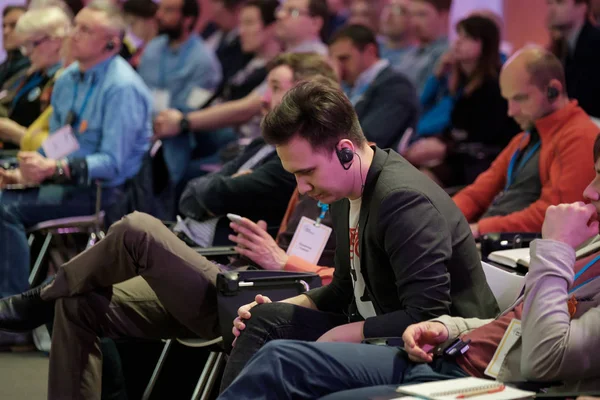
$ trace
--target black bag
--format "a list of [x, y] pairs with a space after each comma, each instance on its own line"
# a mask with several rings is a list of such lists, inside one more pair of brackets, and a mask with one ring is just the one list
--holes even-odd
[[231, 351], [234, 337], [232, 331], [232, 322], [237, 316], [237, 311], [240, 306], [253, 302], [257, 293], [269, 297], [272, 301], [276, 301], [296, 296], [307, 291], [321, 286], [321, 279], [317, 274], [280, 271], [246, 270], [221, 273], [217, 276], [217, 288], [218, 310], [220, 329], [222, 334], [224, 347], [226, 354]]

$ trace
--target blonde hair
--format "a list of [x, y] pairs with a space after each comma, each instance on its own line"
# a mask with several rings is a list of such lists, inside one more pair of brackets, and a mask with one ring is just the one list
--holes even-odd
[[122, 41], [125, 34], [127, 28], [127, 24], [125, 20], [124, 16], [121, 10], [114, 4], [108, 0], [93, 0], [84, 8], [95, 11], [99, 11], [105, 14], [108, 22], [108, 28], [114, 31], [119, 35]]
[[71, 19], [61, 7], [57, 6], [52, 6], [48, 7], [36, 7], [27, 11], [18, 21], [16, 26], [15, 31], [19, 36], [29, 36], [41, 34], [56, 38], [62, 38], [68, 35], [72, 26]]

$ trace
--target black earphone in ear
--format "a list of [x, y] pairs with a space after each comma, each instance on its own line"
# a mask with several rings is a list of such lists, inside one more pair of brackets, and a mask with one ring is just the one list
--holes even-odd
[[115, 49], [115, 43], [112, 41], [108, 41], [105, 47], [105, 48], [107, 51], [111, 51]]
[[344, 148], [340, 149], [336, 149], [336, 153], [339, 160], [342, 166], [347, 171], [350, 167], [350, 165], [345, 165], [352, 161], [354, 156], [354, 152], [351, 149], [347, 148]]
[[560, 93], [559, 92], [557, 88], [553, 86], [548, 86], [547, 91], [547, 97], [550, 102], [552, 102], [558, 98]]

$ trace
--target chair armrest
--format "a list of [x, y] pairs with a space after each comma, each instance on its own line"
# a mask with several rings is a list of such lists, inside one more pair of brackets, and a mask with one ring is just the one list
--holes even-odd
[[231, 256], [238, 255], [233, 246], [217, 246], [213, 247], [209, 247], [205, 248], [201, 247], [193, 247], [193, 250], [199, 254], [208, 258], [218, 256]]
[[495, 251], [520, 248], [528, 248], [531, 242], [536, 239], [541, 238], [541, 233], [521, 232], [504, 232], [500, 233], [489, 233], [484, 235], [481, 239], [481, 254], [484, 261], [488, 258], [489, 254]]

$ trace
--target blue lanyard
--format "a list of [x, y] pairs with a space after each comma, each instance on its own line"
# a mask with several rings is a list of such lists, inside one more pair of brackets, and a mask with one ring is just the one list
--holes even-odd
[[514, 182], [514, 175], [520, 171], [537, 151], [540, 147], [541, 143], [541, 140], [536, 143], [523, 157], [516, 171], [514, 170], [517, 159], [519, 156], [521, 151], [520, 148], [523, 141], [531, 135], [528, 131], [523, 137], [518, 147], [519, 147], [514, 153], [510, 161], [507, 172], [507, 178], [506, 185], [504, 190], [506, 191]]
[[320, 207], [321, 211], [320, 215], [317, 218], [315, 224], [315, 226], [320, 226], [320, 225], [326, 214], [329, 209], [329, 204], [322, 203], [320, 200], [317, 205]]
[[[169, 54], [168, 42], [163, 51], [162, 57], [160, 58], [159, 71], [159, 85], [161, 89], [167, 89], [166, 74], [166, 60]], [[191, 47], [188, 42], [180, 49], [181, 53], [177, 64], [176, 71], [181, 70], [185, 66], [187, 59], [191, 53]]]
[[38, 72], [33, 75], [30, 80], [19, 89], [17, 93], [13, 99], [11, 108], [14, 109], [17, 103], [20, 99], [22, 97], [32, 89], [39, 86], [39, 85], [43, 80], [43, 75]]
[[[68, 121], [67, 123], [72, 125], [73, 129], [77, 131], [79, 130], [80, 121], [83, 114], [88, 104], [91, 95], [95, 88], [95, 81], [92, 82], [84, 98], [84, 100], [78, 113], [73, 116], [72, 121]], [[74, 113], [75, 105], [78, 95], [79, 81], [75, 81], [74, 91], [70, 114]]]
[[[579, 278], [593, 265], [598, 261], [600, 260], [600, 255], [598, 255], [586, 264], [574, 277], [574, 282]], [[573, 292], [589, 283], [599, 277], [597, 276], [598, 277], [593, 277], [578, 285], [573, 288], [569, 291], [569, 294], [573, 293]]]

